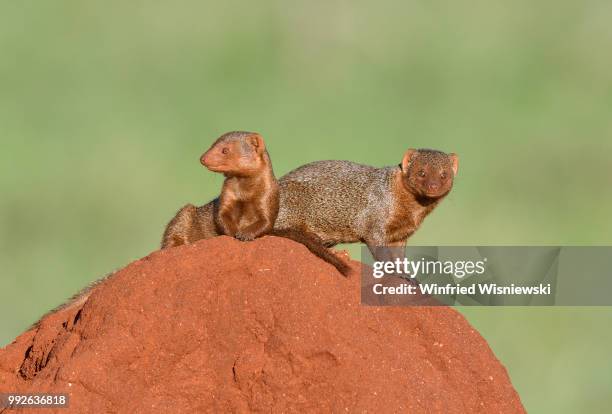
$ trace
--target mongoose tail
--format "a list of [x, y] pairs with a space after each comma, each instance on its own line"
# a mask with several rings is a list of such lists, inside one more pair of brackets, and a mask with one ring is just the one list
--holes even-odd
[[76, 307], [82, 307], [87, 301], [95, 289], [114, 274], [117, 272], [114, 271], [107, 274], [101, 278], [90, 283], [69, 299], [46, 313], [30, 326], [28, 330], [31, 330], [39, 327], [40, 323], [49, 315], [59, 311], [65, 310]]
[[312, 234], [289, 229], [280, 229], [274, 230], [267, 234], [280, 237], [287, 238], [302, 244], [312, 253], [333, 266], [345, 277], [350, 274], [351, 268], [346, 262], [334, 254], [330, 249], [326, 248], [318, 237]]

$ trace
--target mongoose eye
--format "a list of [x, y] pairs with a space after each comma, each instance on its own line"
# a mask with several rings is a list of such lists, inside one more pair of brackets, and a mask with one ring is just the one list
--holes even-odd
[[222, 149], [222, 153], [224, 154], [228, 154], [229, 152], [229, 148], [225, 147]]
[[447, 178], [447, 174], [446, 172], [442, 172], [440, 176], [441, 179], [445, 179]]
[[418, 176], [421, 177], [425, 177], [425, 175], [426, 175], [424, 170], [420, 170], [418, 173]]

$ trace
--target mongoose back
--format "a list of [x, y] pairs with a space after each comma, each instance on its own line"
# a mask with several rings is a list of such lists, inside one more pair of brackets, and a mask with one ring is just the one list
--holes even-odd
[[451, 190], [458, 167], [458, 158], [456, 154], [447, 154], [439, 151], [426, 149], [409, 149], [398, 166], [377, 168], [346, 161], [318, 161], [297, 168], [280, 179], [280, 210], [274, 227], [278, 229], [293, 229], [314, 234], [328, 247], [341, 243], [364, 242], [378, 260], [389, 258], [381, 256], [379, 247], [403, 247], [408, 239], [418, 228], [427, 215], [438, 205]]
[[314, 254], [333, 265], [344, 275], [348, 274], [350, 267], [324, 246], [316, 236], [292, 229], [273, 229], [279, 210], [279, 188], [263, 138], [258, 133], [239, 131], [224, 134], [214, 142], [210, 149], [203, 154], [199, 161], [211, 171], [224, 174], [225, 178], [220, 196], [204, 206], [196, 207], [190, 204], [184, 206], [170, 222], [165, 230], [162, 242], [162, 248], [172, 247], [219, 235], [228, 235], [244, 241], [252, 240], [266, 234], [274, 235], [291, 239], [304, 245]]

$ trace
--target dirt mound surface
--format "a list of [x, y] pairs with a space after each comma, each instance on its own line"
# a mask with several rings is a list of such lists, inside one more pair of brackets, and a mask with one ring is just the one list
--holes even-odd
[[513, 413], [525, 412], [503, 366], [494, 356], [484, 339], [453, 309], [442, 307], [367, 307], [360, 304], [358, 265], [352, 277], [344, 278], [336, 270], [293, 241], [268, 236], [246, 244], [225, 236], [155, 253], [127, 266], [94, 289], [87, 298], [45, 318], [39, 326], [26, 332], [0, 352], [0, 392], [69, 393], [69, 408], [54, 409], [57, 413], [150, 412], [192, 413], [197, 412], [308, 412]]

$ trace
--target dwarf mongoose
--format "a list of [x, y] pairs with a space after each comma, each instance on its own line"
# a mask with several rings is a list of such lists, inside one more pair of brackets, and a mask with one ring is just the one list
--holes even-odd
[[220, 196], [204, 206], [196, 207], [190, 204], [183, 207], [167, 226], [162, 241], [162, 248], [172, 247], [219, 235], [227, 235], [245, 241], [267, 234], [288, 238], [305, 245], [310, 251], [336, 267], [345, 276], [350, 270], [348, 265], [325, 247], [317, 237], [301, 230], [287, 228], [272, 230], [279, 211], [279, 188], [263, 138], [257, 133], [238, 131], [224, 134], [214, 142], [210, 149], [203, 154], [200, 160], [202, 164], [212, 171], [224, 174], [225, 178]]
[[280, 209], [275, 225], [275, 229], [293, 229], [317, 235], [327, 247], [341, 243], [364, 242], [377, 260], [387, 259], [383, 247], [404, 247], [408, 238], [414, 233], [425, 218], [444, 198], [451, 190], [458, 168], [458, 155], [427, 149], [409, 149], [398, 166], [378, 168], [345, 161], [318, 161], [297, 168], [280, 179]]

